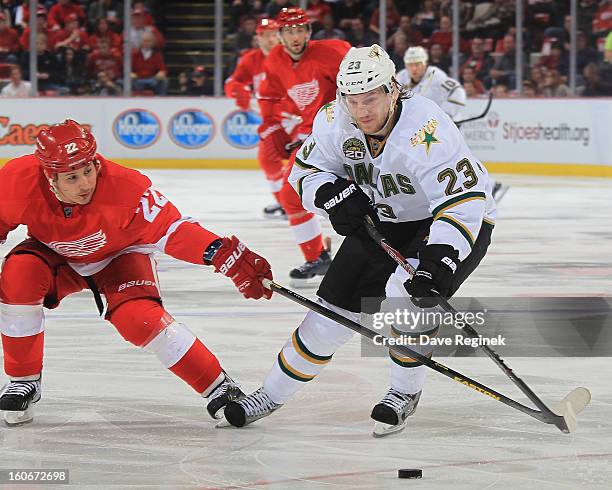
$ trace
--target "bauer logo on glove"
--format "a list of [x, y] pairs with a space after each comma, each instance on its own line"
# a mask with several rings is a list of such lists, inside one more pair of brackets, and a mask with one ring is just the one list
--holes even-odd
[[329, 211], [333, 207], [349, 196], [351, 194], [357, 190], [355, 184], [351, 184], [336, 196], [331, 199], [327, 202], [324, 205], [325, 210]]

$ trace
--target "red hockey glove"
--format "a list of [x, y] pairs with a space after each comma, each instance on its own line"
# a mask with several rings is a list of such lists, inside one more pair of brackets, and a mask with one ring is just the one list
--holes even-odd
[[248, 249], [237, 237], [233, 236], [230, 238], [226, 237], [221, 240], [221, 245], [210, 260], [210, 262], [214, 267], [216, 271], [230, 278], [245, 298], [259, 299], [263, 296], [267, 299], [271, 299], [272, 291], [264, 287], [261, 282], [263, 278], [273, 279], [270, 265], [266, 259]]
[[236, 101], [237, 106], [244, 111], [248, 111], [250, 107], [251, 98], [252, 92], [244, 85], [237, 85], [233, 91], [232, 96]]
[[258, 132], [264, 147], [265, 153], [273, 152], [282, 159], [287, 159], [290, 155], [290, 151], [288, 151], [287, 146], [291, 141], [289, 137], [281, 125], [277, 123], [271, 124], [263, 123], [259, 128]]

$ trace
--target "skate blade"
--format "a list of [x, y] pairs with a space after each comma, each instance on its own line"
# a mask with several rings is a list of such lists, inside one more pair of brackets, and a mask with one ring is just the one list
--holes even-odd
[[27, 424], [33, 422], [33, 409], [30, 407], [24, 411], [4, 411], [4, 420], [6, 425], [10, 427], [14, 427]]
[[502, 184], [498, 191], [497, 192], [494, 197], [495, 203], [499, 203], [505, 195], [509, 189], [509, 187], [511, 186]]
[[384, 437], [393, 434], [398, 433], [404, 430], [407, 424], [407, 420], [402, 423], [397, 425], [391, 425], [379, 422], [375, 422], [373, 433], [373, 437], [378, 438]]

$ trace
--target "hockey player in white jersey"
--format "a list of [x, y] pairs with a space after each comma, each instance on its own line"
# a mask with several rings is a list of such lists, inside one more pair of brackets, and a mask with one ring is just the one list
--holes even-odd
[[450, 77], [440, 68], [428, 65], [428, 53], [422, 46], [415, 46], [407, 49], [404, 55], [404, 61], [406, 68], [397, 73], [397, 80], [403, 87], [432, 100], [442, 108], [452, 119], [456, 119], [461, 110], [465, 107], [466, 99], [466, 92], [458, 81]]
[[[395, 69], [386, 52], [377, 45], [350, 50], [342, 61], [337, 77], [337, 100], [322, 107], [315, 119], [312, 133], [298, 152], [290, 179], [306, 209], [329, 218], [334, 229], [345, 238], [317, 292], [320, 304], [357, 322], [363, 309], [362, 298], [404, 296], [411, 308], [431, 308], [437, 306], [436, 291], [445, 297], [451, 297], [482, 260], [490, 243], [495, 211], [487, 171], [470, 151], [457, 127], [439, 107], [427, 98], [404, 91], [395, 79]], [[335, 351], [352, 337], [352, 331], [310, 310], [281, 350], [261, 389], [226, 406], [225, 417], [230, 424], [241, 427], [268, 415], [281, 406], [298, 390], [314, 378], [330, 361]], [[402, 430], [418, 403], [425, 380], [425, 367], [415, 360], [390, 351], [391, 363], [390, 388], [372, 411], [371, 417], [376, 421], [374, 435], [381, 436]], [[405, 273], [368, 235], [363, 225], [365, 215], [372, 217], [379, 230], [418, 270], [410, 281]], [[419, 346], [421, 354], [431, 356], [431, 346]], [[437, 326], [427, 334], [437, 335]], [[400, 334], [415, 334], [398, 328]]]

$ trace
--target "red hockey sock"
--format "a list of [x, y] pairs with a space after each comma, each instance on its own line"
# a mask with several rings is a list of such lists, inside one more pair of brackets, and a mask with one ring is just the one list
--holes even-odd
[[205, 391], [219, 376], [222, 370], [218, 360], [206, 347], [199, 339], [196, 339], [192, 346], [178, 362], [168, 369], [182, 379], [193, 388], [196, 392], [201, 393]]
[[317, 259], [321, 254], [324, 249], [323, 237], [321, 233], [318, 236], [306, 242], [298, 244], [304, 256], [306, 261], [313, 261]]

